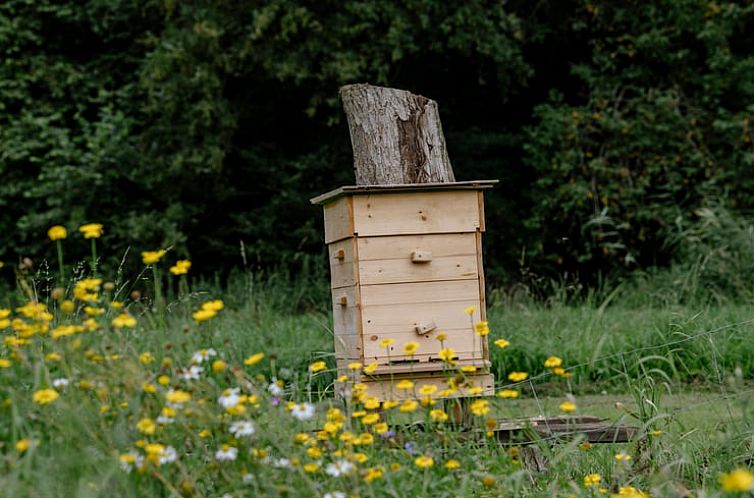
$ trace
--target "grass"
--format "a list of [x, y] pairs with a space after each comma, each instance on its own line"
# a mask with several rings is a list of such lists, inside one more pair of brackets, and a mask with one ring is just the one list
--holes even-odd
[[[375, 434], [374, 427], [346, 417], [334, 436], [317, 443], [321, 457], [293, 438], [325, 426], [328, 407], [346, 408], [331, 396], [335, 379], [328, 291], [317, 274], [295, 282], [276, 273], [263, 278], [238, 274], [222, 292], [211, 282], [194, 282], [191, 294], [166, 293], [170, 306], [163, 330], [146, 301], [130, 299], [131, 285], [115, 297], [101, 289], [98, 303], [88, 303], [104, 312], [95, 318], [99, 330], [56, 339], [35, 333], [27, 346], [0, 345], [0, 356], [11, 363], [0, 371], [0, 496], [68, 497], [135, 496], [321, 496], [338, 491], [360, 496], [599, 496], [598, 489], [584, 486], [583, 476], [598, 472], [608, 495], [628, 486], [652, 492], [652, 496], [682, 496], [685, 488], [695, 496], [724, 496], [717, 479], [721, 473], [750, 465], [754, 363], [749, 346], [754, 336], [754, 307], [739, 304], [624, 306], [618, 294], [600, 303], [578, 305], [494, 304], [488, 309], [492, 340], [502, 337], [512, 342], [505, 350], [492, 349], [493, 371], [501, 388], [510, 370], [528, 371], [530, 379], [518, 385], [523, 397], [516, 400], [492, 399], [492, 411], [475, 422], [482, 428], [485, 418], [554, 415], [567, 395], [574, 395], [579, 413], [596, 415], [640, 427], [645, 438], [630, 444], [580, 448], [581, 439], [539, 445], [548, 458], [548, 471], [532, 474], [514, 452], [485, 438], [470, 441], [444, 424], [429, 432], [399, 432], [407, 416], [388, 412], [387, 421], [400, 433], [394, 438], [375, 437], [375, 443], [351, 445], [342, 434]], [[192, 400], [174, 409], [171, 423], [158, 426], [153, 434], [139, 433], [137, 422], [166, 413], [168, 389], [189, 391]], [[175, 448], [178, 460], [166, 464], [147, 458], [140, 470], [123, 471], [122, 455], [148, 455], [147, 443], [158, 443]], [[197, 350], [213, 348], [227, 366], [214, 372], [207, 362], [199, 380], [180, 379]], [[216, 401], [231, 386], [256, 399], [242, 402], [244, 413], [226, 413]], [[41, 293], [52, 316], [51, 327], [85, 320], [82, 302], [72, 316], [60, 312], [60, 303]], [[208, 322], [196, 324], [190, 316], [204, 301], [222, 298], [227, 307]], [[33, 403], [32, 396], [58, 378], [68, 378], [71, 385], [58, 389], [61, 397], [47, 406]], [[128, 312], [139, 319], [136, 327], [115, 329], [110, 324], [121, 311], [109, 305], [113, 297], [125, 301]], [[315, 418], [300, 423], [285, 409], [288, 401], [315, 403]], [[552, 376], [542, 363], [552, 354], [563, 358], [571, 378]], [[251, 420], [257, 426], [254, 436], [235, 438], [228, 432], [232, 421]], [[328, 475], [327, 465], [344, 460], [355, 467], [344, 476]], [[0, 308], [20, 305], [20, 290], [0, 296]], [[235, 461], [218, 460], [217, 453], [225, 444], [239, 449]], [[274, 378], [283, 383], [282, 403], [267, 389]], [[307, 367], [320, 359], [330, 367], [312, 377]], [[414, 462], [420, 455], [432, 456], [435, 465], [424, 470]], [[245, 358], [262, 351], [266, 358], [256, 365], [244, 365]], [[614, 454], [625, 451], [634, 458], [626, 464], [615, 461]], [[457, 471], [442, 467], [450, 459], [461, 463]], [[318, 462], [320, 467], [309, 474], [303, 466]], [[410, 416], [426, 420], [426, 411], [420, 409]], [[164, 387], [157, 381], [162, 374], [171, 377]], [[18, 442], [29, 441], [28, 450], [18, 450]], [[152, 283], [139, 281], [145, 295]], [[60, 354], [60, 361], [49, 360], [49, 353]], [[155, 361], [143, 361], [147, 352]], [[5, 328], [4, 337], [16, 336]]]

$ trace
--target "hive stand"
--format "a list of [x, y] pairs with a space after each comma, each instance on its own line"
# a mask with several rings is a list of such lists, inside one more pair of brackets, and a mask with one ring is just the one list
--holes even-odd
[[[336, 361], [339, 375], [347, 374], [352, 380], [367, 385], [367, 394], [382, 400], [397, 400], [415, 396], [414, 392], [397, 390], [394, 385], [407, 377], [417, 385], [434, 384], [440, 392], [448, 387], [447, 364], [437, 355], [442, 348], [453, 348], [458, 366], [474, 366], [478, 371], [464, 375], [456, 391], [445, 397], [468, 397], [471, 387], [482, 387], [478, 395], [494, 395], [494, 382], [489, 370], [489, 352], [486, 338], [475, 334], [472, 322], [486, 321], [484, 275], [482, 261], [482, 234], [484, 230], [484, 190], [491, 188], [498, 181], [471, 181], [465, 182], [371, 186], [345, 186], [312, 199], [311, 203], [323, 205], [330, 265]], [[347, 367], [350, 362], [376, 363], [376, 370], [369, 374], [351, 372]], [[420, 343], [415, 355], [404, 355], [403, 346], [410, 341]], [[471, 319], [464, 311], [468, 306], [477, 309]], [[395, 342], [387, 348], [379, 344], [386, 338]], [[436, 339], [441, 333], [448, 337], [443, 342]]]

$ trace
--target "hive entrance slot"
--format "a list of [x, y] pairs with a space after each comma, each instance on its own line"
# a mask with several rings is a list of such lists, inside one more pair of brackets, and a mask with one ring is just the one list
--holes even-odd
[[419, 359], [408, 359], [406, 360], [392, 360], [390, 363], [394, 365], [411, 364], [421, 363]]

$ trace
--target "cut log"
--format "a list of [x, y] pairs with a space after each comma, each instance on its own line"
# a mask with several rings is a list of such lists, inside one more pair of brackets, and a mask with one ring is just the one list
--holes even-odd
[[455, 178], [448, 155], [441, 125], [437, 103], [431, 99], [402, 90], [362, 84], [346, 85], [339, 90], [348, 122], [354, 156], [354, 166], [357, 185], [378, 185], [455, 182]]

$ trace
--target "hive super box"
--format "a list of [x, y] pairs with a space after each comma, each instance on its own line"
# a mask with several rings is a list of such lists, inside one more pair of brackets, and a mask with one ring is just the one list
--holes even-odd
[[[461, 387], [452, 396], [468, 396], [468, 389], [475, 386], [482, 388], [482, 395], [492, 395], [494, 391], [493, 377], [489, 372], [489, 355], [487, 339], [474, 334], [472, 321], [486, 320], [484, 276], [482, 262], [482, 234], [484, 230], [484, 192], [498, 181], [469, 181], [464, 182], [376, 186], [345, 186], [312, 199], [313, 203], [324, 207], [325, 237], [329, 252], [336, 361], [339, 375], [348, 374], [354, 381], [366, 384], [368, 394], [382, 400], [414, 397], [413, 393], [396, 389], [394, 385], [404, 378], [410, 378], [419, 386], [432, 383], [442, 390], [448, 387], [448, 377], [460, 380]], [[467, 373], [463, 378], [449, 372], [438, 352], [443, 348], [453, 348], [458, 366], [477, 366], [477, 373]], [[369, 375], [349, 371], [347, 365], [352, 362], [377, 363], [377, 369]], [[418, 352], [412, 356], [404, 354], [403, 346], [411, 340], [419, 343]], [[463, 310], [475, 306], [476, 311], [471, 319]], [[382, 339], [396, 340], [387, 348], [380, 345]], [[443, 342], [436, 339], [440, 332], [448, 337]]]

